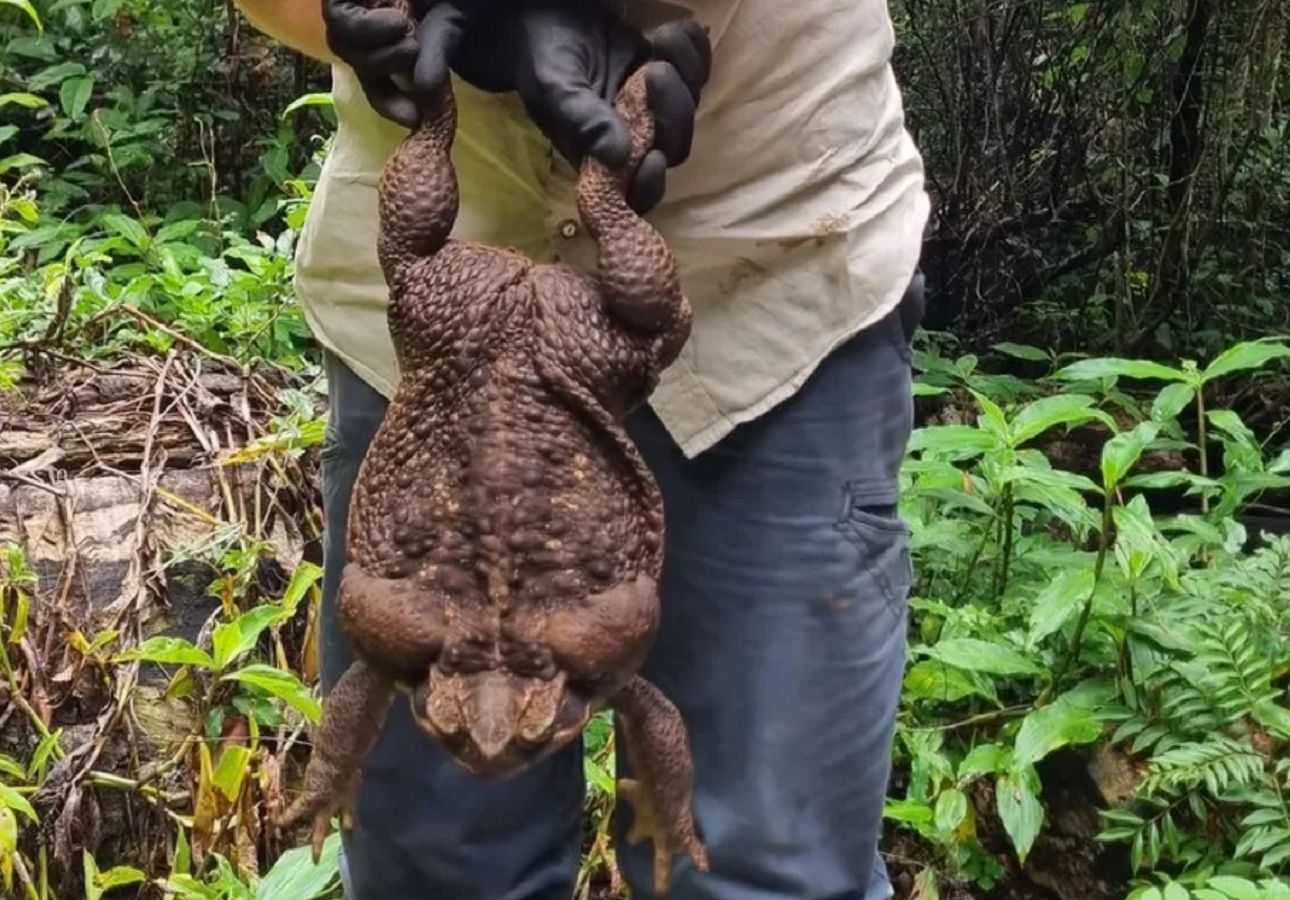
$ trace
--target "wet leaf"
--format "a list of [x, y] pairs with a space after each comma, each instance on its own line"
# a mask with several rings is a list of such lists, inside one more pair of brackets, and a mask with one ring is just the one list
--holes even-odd
[[163, 664], [196, 665], [208, 670], [215, 666], [211, 657], [188, 641], [181, 638], [166, 636], [156, 636], [146, 640], [136, 647], [116, 657], [117, 661], [143, 661]]
[[21, 813], [33, 822], [39, 821], [35, 811], [27, 799], [15, 789], [0, 782], [0, 807], [5, 807]]
[[59, 96], [61, 105], [64, 112], [69, 118], [80, 119], [84, 114], [85, 109], [92, 95], [95, 81], [92, 76], [80, 76], [67, 79], [60, 84]]
[[1090, 596], [1094, 586], [1094, 575], [1092, 569], [1067, 569], [1057, 573], [1048, 586], [1035, 599], [1030, 611], [1027, 644], [1033, 648], [1046, 637], [1060, 630]]
[[1044, 819], [1044, 809], [1038, 797], [1039, 779], [1032, 766], [1026, 767], [1019, 772], [1011, 772], [999, 777], [996, 786], [996, 807], [1001, 820], [1013, 844], [1019, 859], [1023, 864], [1042, 827]]
[[1038, 665], [1017, 651], [1003, 645], [972, 638], [956, 638], [942, 641], [927, 650], [930, 656], [952, 666], [956, 666], [970, 672], [983, 672], [996, 675], [1030, 675], [1039, 674], [1043, 671]]
[[985, 695], [985, 693], [968, 672], [936, 660], [922, 660], [909, 668], [904, 681], [904, 689], [909, 698], [951, 703], [973, 694]]
[[1121, 378], [1183, 382], [1188, 380], [1187, 374], [1182, 371], [1150, 361], [1113, 358], [1099, 358], [1079, 361], [1062, 369], [1055, 374], [1055, 378], [1068, 381], [1084, 381], [1108, 378]]
[[222, 680], [234, 680], [255, 686], [283, 700], [316, 723], [321, 717], [321, 706], [309, 690], [294, 674], [280, 670], [270, 666], [257, 664], [248, 666], [224, 676]]
[[1094, 420], [1110, 422], [1109, 416], [1094, 407], [1095, 400], [1091, 397], [1075, 394], [1062, 394], [1033, 401], [1018, 412], [1011, 423], [1010, 446], [1018, 447], [1060, 425], [1071, 426]]
[[197, 857], [204, 856], [211, 848], [214, 835], [214, 826], [219, 811], [213, 783], [213, 768], [208, 744], [203, 741], [198, 743], [199, 770], [197, 787], [193, 804], [192, 829], [192, 850]]
[[1151, 411], [1151, 417], [1153, 421], [1162, 424], [1176, 419], [1183, 409], [1190, 405], [1195, 400], [1195, 388], [1188, 384], [1172, 383], [1164, 387], [1157, 396], [1153, 403]]
[[951, 787], [941, 792], [937, 799], [935, 810], [935, 823], [938, 830], [945, 833], [949, 833], [955, 831], [963, 821], [967, 814], [968, 804], [966, 795], [960, 789]]
[[212, 777], [212, 783], [231, 803], [236, 801], [241, 792], [242, 786], [248, 772], [252, 754], [248, 747], [237, 744], [226, 744], [219, 756], [219, 761], [214, 770]]
[[0, 807], [0, 879], [3, 883], [7, 892], [12, 889], [13, 873], [13, 858], [17, 851], [17, 821], [14, 812], [6, 807]]
[[333, 832], [325, 839], [319, 863], [315, 866], [308, 847], [295, 848], [284, 853], [256, 887], [256, 900], [313, 900], [331, 891], [339, 881], [339, 862], [340, 836], [338, 832]]
[[1154, 422], [1142, 422], [1130, 431], [1116, 435], [1106, 442], [1102, 451], [1101, 467], [1104, 487], [1108, 492], [1114, 490], [1119, 483], [1136, 465], [1145, 449], [1158, 436], [1159, 428]]
[[1203, 381], [1208, 382], [1236, 372], [1260, 368], [1274, 360], [1290, 357], [1290, 348], [1283, 344], [1274, 342], [1243, 342], [1233, 346], [1212, 361], [1202, 374]]
[[1014, 765], [1030, 765], [1041, 760], [1054, 750], [1069, 744], [1084, 744], [1095, 740], [1102, 734], [1102, 724], [1092, 710], [1072, 703], [1064, 703], [1060, 698], [1051, 704], [1035, 710], [1026, 716], [1017, 735], [1014, 751]]

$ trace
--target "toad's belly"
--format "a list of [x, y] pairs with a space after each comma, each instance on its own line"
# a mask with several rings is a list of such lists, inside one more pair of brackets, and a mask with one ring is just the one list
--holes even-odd
[[590, 418], [568, 408], [534, 384], [513, 381], [442, 403], [413, 404], [408, 395], [396, 396], [365, 461], [351, 510], [351, 559], [374, 574], [397, 578], [414, 577], [460, 600], [473, 599], [504, 607], [583, 596], [633, 578], [647, 568], [657, 546], [657, 512], [650, 508], [650, 485], [641, 485], [640, 472], [615, 438]]

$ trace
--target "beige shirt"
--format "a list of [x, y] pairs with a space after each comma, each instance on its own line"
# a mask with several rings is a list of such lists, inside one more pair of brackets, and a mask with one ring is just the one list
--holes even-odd
[[[663, 375], [650, 404], [685, 453], [693, 456], [793, 394], [834, 347], [894, 309], [914, 272], [929, 208], [920, 156], [905, 128], [901, 99], [889, 62], [895, 38], [885, 0], [690, 0], [696, 18], [710, 27], [714, 53], [713, 72], [699, 106], [692, 157], [669, 173], [666, 198], [648, 217], [673, 248], [694, 314], [692, 335], [677, 362]], [[390, 396], [399, 375], [385, 320], [386, 289], [376, 257], [377, 181], [382, 165], [406, 132], [372, 112], [350, 70], [340, 67], [334, 71], [334, 100], [339, 126], [297, 248], [297, 289], [316, 337], [378, 391]], [[576, 220], [573, 172], [534, 129], [514, 96], [484, 94], [458, 82], [459, 130], [454, 153], [463, 195], [455, 236], [512, 247], [535, 258], [594, 268], [594, 248]], [[670, 15], [651, 0], [628, 0], [646, 24]]]

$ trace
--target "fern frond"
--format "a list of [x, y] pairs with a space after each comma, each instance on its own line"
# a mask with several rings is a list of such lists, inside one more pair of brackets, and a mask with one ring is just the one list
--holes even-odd
[[1246, 743], [1221, 737], [1202, 742], [1184, 743], [1158, 754], [1152, 759], [1146, 776], [1139, 791], [1140, 796], [1172, 797], [1205, 786], [1211, 795], [1217, 799], [1231, 789], [1247, 787], [1260, 781], [1263, 770], [1263, 758]]

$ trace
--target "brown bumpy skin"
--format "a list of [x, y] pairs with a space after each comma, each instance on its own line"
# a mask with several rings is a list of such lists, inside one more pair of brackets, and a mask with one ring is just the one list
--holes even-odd
[[[312, 818], [318, 834], [352, 796], [359, 764], [381, 724], [395, 685], [407, 691], [417, 725], [466, 767], [486, 778], [512, 775], [575, 739], [594, 710], [610, 704], [623, 715], [638, 779], [624, 790], [636, 802], [635, 833], [653, 831], [658, 889], [665, 889], [673, 853], [686, 853], [703, 870], [708, 865], [691, 816], [691, 762], [685, 729], [674, 707], [636, 674], [657, 632], [663, 513], [658, 488], [621, 424], [641, 404], [688, 337], [691, 317], [670, 251], [655, 231], [625, 203], [625, 176], [589, 160], [577, 184], [579, 216], [598, 243], [598, 271], [594, 278], [563, 265], [541, 265], [504, 250], [450, 239], [458, 205], [457, 181], [449, 156], [457, 122], [450, 86], [423, 108], [423, 120], [387, 163], [379, 188], [379, 256], [391, 297], [388, 320], [401, 371], [400, 383], [359, 472], [349, 515], [349, 556], [340, 587], [340, 617], [359, 659], [325, 700], [323, 724], [300, 797], [283, 818], [284, 825]], [[616, 104], [632, 130], [634, 168], [654, 139], [642, 72], [623, 87]]]

